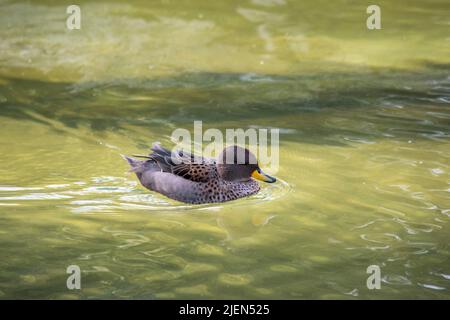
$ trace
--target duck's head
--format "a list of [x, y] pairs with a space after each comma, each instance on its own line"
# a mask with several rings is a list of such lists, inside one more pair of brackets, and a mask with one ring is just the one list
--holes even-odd
[[217, 159], [217, 166], [218, 172], [222, 179], [229, 181], [249, 181], [252, 177], [265, 182], [272, 183], [276, 181], [276, 179], [262, 172], [262, 171], [259, 167], [256, 157], [247, 149], [237, 146], [231, 146], [224, 149], [219, 155]]

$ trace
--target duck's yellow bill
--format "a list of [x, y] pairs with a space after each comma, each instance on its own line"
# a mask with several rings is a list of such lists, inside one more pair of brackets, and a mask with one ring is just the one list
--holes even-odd
[[276, 178], [270, 176], [264, 173], [259, 169], [258, 169], [254, 171], [253, 170], [252, 177], [255, 179], [269, 183], [272, 183], [276, 181]]

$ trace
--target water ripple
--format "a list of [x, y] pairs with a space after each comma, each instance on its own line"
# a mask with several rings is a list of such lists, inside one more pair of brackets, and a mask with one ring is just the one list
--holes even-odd
[[[6, 195], [0, 197], [0, 201], [4, 201], [3, 205], [14, 205], [7, 201], [40, 200], [58, 201], [62, 205], [68, 207], [73, 213], [84, 214], [104, 213], [115, 214], [132, 209], [133, 210], [177, 212], [181, 210], [197, 210], [218, 211], [225, 207], [238, 207], [256, 205], [264, 202], [277, 200], [287, 194], [291, 189], [288, 183], [280, 178], [276, 184], [263, 185], [259, 193], [253, 196], [226, 203], [194, 205], [180, 203], [153, 192], [145, 190], [135, 181], [120, 177], [108, 176], [92, 177], [90, 182], [79, 181], [69, 184], [53, 184], [42, 187], [1, 186], [0, 192]], [[42, 192], [35, 192], [27, 193], [36, 190], [42, 190]], [[58, 192], [51, 191], [58, 188]], [[68, 202], [63, 200], [74, 199]]]

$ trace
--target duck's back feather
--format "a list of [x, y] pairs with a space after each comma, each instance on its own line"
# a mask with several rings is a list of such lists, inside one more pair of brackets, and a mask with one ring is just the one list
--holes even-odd
[[193, 155], [182, 150], [177, 150], [173, 152], [160, 146], [159, 144], [153, 144], [151, 150], [153, 151], [148, 157], [156, 162], [163, 172], [168, 172], [194, 182], [206, 182], [213, 178], [217, 177], [218, 173], [215, 164], [215, 160], [210, 159]]

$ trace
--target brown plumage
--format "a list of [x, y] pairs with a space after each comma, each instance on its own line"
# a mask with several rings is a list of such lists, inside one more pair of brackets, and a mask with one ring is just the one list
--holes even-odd
[[[150, 190], [158, 192], [170, 198], [183, 202], [196, 204], [205, 203], [223, 202], [249, 196], [258, 192], [260, 188], [258, 183], [252, 177], [268, 182], [275, 182], [276, 179], [262, 173], [253, 154], [246, 149], [236, 146], [225, 148], [217, 160], [200, 157], [181, 151], [177, 151], [173, 153], [157, 144], [153, 144], [151, 149], [153, 152], [147, 156], [136, 156], [147, 158], [143, 161], [125, 157], [143, 186]], [[238, 159], [236, 154], [242, 154], [244, 159]], [[228, 157], [231, 153], [232, 157]]]

